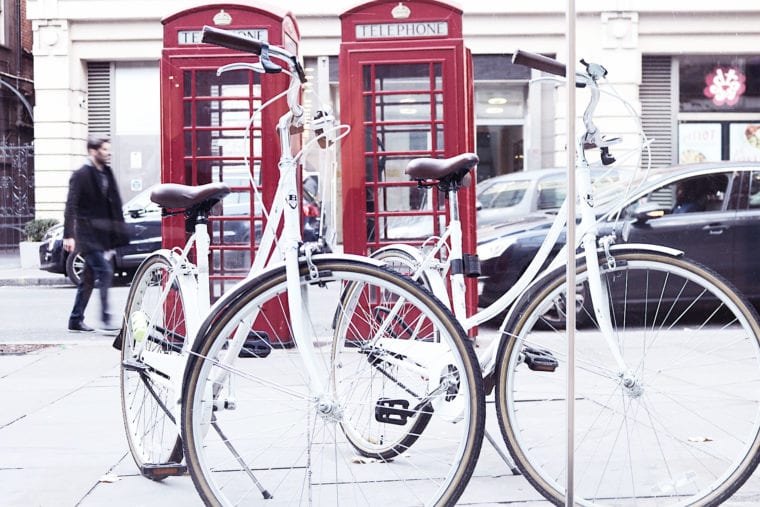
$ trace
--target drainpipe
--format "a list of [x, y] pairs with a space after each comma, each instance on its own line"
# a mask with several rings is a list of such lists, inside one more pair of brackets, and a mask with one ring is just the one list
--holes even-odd
[[[23, 52], [22, 27], [22, 23], [21, 4], [22, 0], [16, 0], [16, 12], [17, 40], [17, 51], [16, 55], [17, 59], [17, 68], [16, 75], [20, 76], [22, 72], [22, 66], [23, 62], [22, 57]], [[20, 84], [17, 79], [16, 86], [18, 88]]]

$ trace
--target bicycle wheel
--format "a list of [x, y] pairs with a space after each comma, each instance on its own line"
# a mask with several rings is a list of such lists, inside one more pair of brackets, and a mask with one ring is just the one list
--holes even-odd
[[[301, 348], [293, 340], [292, 320], [287, 309], [285, 268], [266, 271], [237, 289], [207, 318], [186, 371], [183, 393], [182, 422], [186, 461], [198, 491], [207, 504], [220, 505], [270, 503], [263, 500], [271, 496], [278, 504], [353, 505], [453, 505], [464, 490], [478, 457], [484, 426], [484, 396], [479, 367], [470, 344], [449, 312], [415, 282], [363, 261], [323, 257], [313, 259], [312, 269], [301, 267], [300, 288], [305, 300], [301, 314], [312, 339]], [[248, 330], [267, 336], [273, 348], [265, 359], [242, 359], [235, 353]], [[381, 446], [393, 441], [393, 457], [364, 457], [357, 451], [354, 439]], [[409, 428], [419, 424], [425, 431], [410, 438]], [[310, 381], [307, 364], [316, 368], [317, 381]], [[303, 360], [310, 350], [315, 355], [313, 364]]]
[[[414, 256], [402, 248], [386, 247], [370, 254], [370, 257], [382, 262], [390, 269], [405, 276], [413, 276], [420, 264], [419, 259]], [[419, 280], [424, 288], [431, 291], [431, 283], [426, 272], [424, 270], [419, 276]]]
[[[610, 266], [600, 257], [602, 283], [608, 288], [614, 338], [627, 368], [619, 369], [593, 315], [587, 315], [589, 325], [575, 333], [574, 490], [577, 504], [625, 506], [718, 505], [741, 486], [757, 466], [760, 441], [760, 342], [756, 311], [724, 280], [706, 268], [684, 259], [645, 251], [630, 250], [614, 254], [615, 266]], [[567, 350], [564, 332], [538, 325], [549, 307], [560, 308], [566, 292], [564, 268], [558, 269], [522, 297], [506, 323], [505, 332], [514, 336], [502, 342], [497, 365], [496, 399], [499, 421], [505, 441], [526, 478], [551, 502], [564, 505], [566, 474], [566, 433], [556, 419], [565, 411]], [[552, 372], [537, 372], [536, 353], [555, 360], [559, 367]], [[580, 264], [576, 283], [587, 289], [588, 272]]]
[[154, 319], [154, 329], [144, 340], [146, 350], [169, 354], [179, 354], [184, 336], [185, 317], [183, 299], [179, 284], [175, 283], [170, 287], [165, 298], [161, 296], [167, 285], [173, 264], [165, 254], [158, 252], [148, 257], [140, 266], [134, 277], [127, 300], [125, 312], [125, 321], [122, 328], [122, 363], [120, 379], [123, 418], [130, 451], [142, 474], [152, 479], [162, 478], [149, 473], [145, 466], [180, 462], [182, 458], [182, 444], [169, 407], [176, 405], [179, 397], [168, 381], [151, 371], [140, 367], [141, 363], [135, 360], [133, 353], [138, 342], [131, 324], [133, 315], [141, 313]]

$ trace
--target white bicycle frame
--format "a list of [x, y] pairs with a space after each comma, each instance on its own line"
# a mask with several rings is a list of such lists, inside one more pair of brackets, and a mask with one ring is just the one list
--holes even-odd
[[[511, 306], [515, 301], [534, 281], [549, 257], [567, 222], [568, 199], [572, 196], [566, 197], [537, 253], [521, 276], [511, 288], [490, 305], [467, 317], [465, 303], [465, 275], [460, 272], [450, 274], [450, 291], [445, 282], [452, 259], [463, 259], [461, 223], [458, 218], [458, 204], [456, 191], [449, 191], [448, 198], [450, 220], [444, 232], [424, 254], [418, 248], [400, 244], [382, 248], [375, 253], [380, 253], [386, 248], [401, 249], [415, 259], [415, 271], [411, 276], [417, 279], [424, 274], [435, 296], [450, 307], [457, 319], [466, 331], [492, 319]], [[600, 96], [597, 81], [586, 74], [577, 73], [577, 77], [589, 86], [592, 95], [584, 117], [587, 133], [578, 138], [576, 153], [576, 191], [577, 205], [580, 211], [580, 223], [576, 227], [576, 239], [575, 250], [581, 247], [588, 269], [589, 290], [594, 312], [601, 330], [604, 334], [620, 372], [627, 376], [629, 371], [614, 337], [608, 305], [599, 303], [607, 300], [606, 287], [602, 284], [597, 259], [599, 246], [608, 251], [610, 243], [608, 238], [599, 238], [601, 244], [597, 246], [597, 229], [592, 190], [591, 169], [584, 152], [584, 147], [589, 141], [589, 131], [595, 137], [599, 147], [617, 143], [619, 139], [604, 142], [590, 119]], [[484, 376], [491, 374], [495, 369], [499, 345], [504, 336], [506, 318], [498, 332], [499, 339], [492, 341], [483, 353], [477, 354]], [[546, 269], [547, 273], [567, 261], [567, 245], [563, 245]], [[436, 256], [448, 249], [447, 261], [442, 265]]]
[[[278, 121], [277, 130], [281, 148], [281, 156], [278, 166], [280, 173], [278, 185], [256, 256], [247, 277], [235, 285], [241, 285], [254, 276], [279, 264], [279, 258], [285, 261], [288, 284], [288, 303], [295, 341], [317, 398], [323, 397], [327, 391], [317, 366], [309, 323], [303, 319], [302, 305], [308, 303], [303, 301], [299, 283], [299, 252], [302, 241], [300, 223], [301, 219], [297, 185], [299, 161], [308, 144], [294, 157], [291, 153], [291, 129], [300, 130], [304, 124], [304, 111], [298, 102], [301, 86], [297, 72], [292, 67], [288, 70], [282, 69], [291, 78], [287, 93], [288, 110]], [[181, 287], [185, 312], [187, 336], [194, 338], [184, 340], [180, 354], [168, 354], [146, 350], [144, 340], [135, 349], [134, 356], [150, 368], [147, 373], [157, 383], [167, 385], [176, 394], [176, 402], [167, 407], [171, 411], [175, 421], [179, 421], [180, 400], [184, 371], [203, 319], [210, 312], [209, 269], [208, 256], [210, 248], [210, 238], [206, 224], [196, 224], [195, 230], [182, 250], [164, 251], [174, 266], [160, 300], [165, 301], [171, 287], [176, 283]], [[218, 381], [223, 381], [244, 343], [252, 322], [242, 322], [230, 344]], [[265, 72], [264, 68], [255, 64], [237, 63], [219, 68], [218, 74], [231, 70], [246, 69], [258, 72]], [[269, 55], [293, 65], [295, 60], [288, 52], [276, 47], [269, 47]], [[344, 127], [340, 126], [331, 129], [323, 130], [309, 145]], [[154, 315], [150, 315], [147, 324], [148, 335], [154, 330], [159, 307]], [[188, 257], [194, 245], [196, 249], [198, 262], [193, 266]], [[278, 239], [277, 230], [284, 216], [283, 230]], [[223, 304], [225, 299], [223, 295], [214, 305]]]

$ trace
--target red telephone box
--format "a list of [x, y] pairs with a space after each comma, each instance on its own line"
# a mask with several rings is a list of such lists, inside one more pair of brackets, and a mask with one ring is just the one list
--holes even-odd
[[[260, 74], [247, 70], [234, 70], [217, 77], [216, 68], [229, 63], [255, 60], [252, 55], [200, 43], [202, 26], [208, 25], [227, 29], [283, 47], [297, 55], [300, 38], [295, 18], [287, 11], [265, 10], [254, 5], [214, 4], [184, 10], [164, 19], [164, 44], [161, 63], [161, 127], [162, 181], [193, 185], [221, 181], [228, 183], [234, 191], [223, 201], [220, 216], [211, 217], [210, 232], [212, 237], [210, 269], [212, 299], [222, 294], [226, 285], [231, 285], [249, 271], [265, 221], [260, 204], [254, 197], [249, 176], [253, 175], [266, 207], [270, 205], [276, 189], [278, 176], [279, 144], [274, 133], [277, 120], [287, 109], [285, 101], [278, 101], [264, 109], [249, 126], [249, 120], [255, 109], [287, 88], [288, 80], [285, 75], [268, 75], [263, 80]], [[184, 245], [186, 238], [183, 216], [163, 218], [163, 245], [169, 248]]]
[[[434, 188], [420, 188], [404, 174], [408, 161], [417, 157], [443, 158], [475, 150], [472, 67], [470, 54], [462, 39], [462, 10], [436, 0], [377, 0], [355, 7], [341, 15], [342, 33], [339, 69], [341, 120], [352, 126], [352, 132], [342, 142], [342, 173], [344, 250], [349, 253], [367, 254], [384, 245], [400, 242], [419, 245], [432, 236], [440, 235], [445, 222], [447, 202], [444, 195]], [[465, 253], [475, 253], [475, 193], [472, 187], [459, 191]], [[474, 279], [468, 279], [468, 313], [476, 311], [477, 299]]]

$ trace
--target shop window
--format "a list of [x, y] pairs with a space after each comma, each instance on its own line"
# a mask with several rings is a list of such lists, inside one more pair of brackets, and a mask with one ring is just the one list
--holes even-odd
[[684, 122], [679, 125], [679, 163], [694, 163], [709, 162], [725, 160], [751, 162], [760, 162], [760, 122], [720, 121], [713, 122]]
[[692, 56], [679, 59], [680, 112], [710, 112], [714, 111], [749, 112], [760, 112], [760, 57], [748, 57], [714, 56], [706, 57]]

